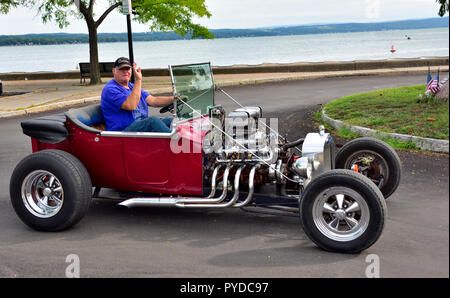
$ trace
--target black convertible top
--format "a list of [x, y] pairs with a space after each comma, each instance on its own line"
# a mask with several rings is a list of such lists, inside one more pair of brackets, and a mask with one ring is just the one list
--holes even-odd
[[60, 142], [64, 140], [68, 137], [68, 133], [67, 129], [65, 125], [66, 117], [63, 113], [59, 113], [61, 114], [50, 115], [37, 118], [21, 122], [21, 126], [24, 134], [37, 139], [42, 142], [54, 144]]
[[69, 135], [66, 125], [67, 118], [77, 126], [89, 132], [100, 133], [101, 130], [91, 127], [92, 125], [104, 124], [104, 119], [100, 108], [100, 104], [95, 104], [87, 106], [71, 109], [65, 113], [61, 113], [52, 115], [45, 116], [21, 122], [21, 126], [24, 134], [37, 139], [41, 142], [54, 144], [65, 140]]

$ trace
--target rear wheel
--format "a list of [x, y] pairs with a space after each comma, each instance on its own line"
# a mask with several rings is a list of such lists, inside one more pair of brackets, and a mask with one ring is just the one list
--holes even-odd
[[303, 193], [299, 204], [301, 224], [308, 237], [324, 250], [347, 253], [357, 253], [373, 245], [380, 236], [383, 230], [387, 211], [383, 196], [378, 188], [367, 178], [360, 174], [347, 170], [333, 170], [320, 175], [310, 182]]
[[386, 198], [393, 194], [399, 185], [401, 177], [401, 162], [396, 152], [387, 144], [377, 139], [371, 138], [358, 138], [347, 143], [337, 152], [335, 160], [336, 168], [341, 169], [357, 169], [357, 171], [367, 177], [376, 184]]
[[58, 150], [44, 150], [25, 157], [16, 167], [13, 172], [10, 183], [10, 198], [15, 211], [23, 222], [34, 229], [44, 231], [58, 231], [66, 229], [77, 223], [86, 213], [90, 204], [92, 187], [88, 172], [80, 161], [69, 153]]

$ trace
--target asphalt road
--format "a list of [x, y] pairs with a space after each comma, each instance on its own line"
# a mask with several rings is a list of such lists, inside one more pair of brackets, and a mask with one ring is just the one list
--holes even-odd
[[[14, 166], [31, 151], [29, 138], [22, 134], [19, 123], [26, 118], [0, 119], [0, 277], [64, 277], [67, 266], [66, 257], [75, 253], [80, 259], [80, 277], [345, 277], [365, 277], [368, 257], [379, 256], [381, 277], [449, 277], [449, 180], [448, 155], [403, 151], [398, 151], [403, 164], [403, 179], [397, 192], [387, 201], [388, 221], [382, 236], [375, 245], [358, 255], [347, 255], [324, 252], [316, 247], [302, 231], [297, 218], [246, 213], [239, 210], [193, 210], [148, 208], [123, 210], [110, 201], [95, 200], [85, 218], [71, 230], [58, 233], [38, 233], [24, 225], [15, 214], [9, 201], [9, 179]], [[423, 83], [425, 76], [405, 76], [363, 77], [340, 78], [227, 88], [228, 93], [246, 105], [262, 105], [266, 117], [279, 117], [279, 129], [294, 139], [315, 128], [311, 119], [318, 106], [335, 98], [354, 93], [389, 87]], [[217, 94], [217, 102], [223, 102], [225, 96]]]

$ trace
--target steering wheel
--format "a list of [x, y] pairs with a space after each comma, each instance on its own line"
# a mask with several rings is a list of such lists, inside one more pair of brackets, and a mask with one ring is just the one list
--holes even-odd
[[[189, 98], [187, 95], [184, 95], [176, 97], [177, 103], [177, 110], [180, 110], [181, 108], [184, 104], [184, 102], [187, 102]], [[174, 107], [174, 103], [173, 102], [165, 106], [160, 109], [160, 113], [164, 113], [169, 112], [167, 111], [173, 112]]]

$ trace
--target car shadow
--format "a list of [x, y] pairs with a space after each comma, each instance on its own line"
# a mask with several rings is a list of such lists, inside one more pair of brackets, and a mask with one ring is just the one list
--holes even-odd
[[[124, 243], [142, 243], [150, 249], [152, 245], [171, 244], [194, 249], [216, 249], [227, 253], [215, 256], [208, 260], [208, 264], [219, 266], [234, 266], [239, 264], [247, 266], [266, 266], [303, 265], [333, 262], [355, 258], [359, 255], [342, 255], [326, 252], [320, 249], [309, 240], [301, 228], [299, 218], [244, 212], [238, 209], [207, 210], [203, 209], [155, 208], [140, 208], [128, 209], [117, 205], [117, 201], [94, 199], [87, 214], [76, 226], [65, 231], [53, 233], [35, 231], [22, 223], [13, 210], [3, 199], [0, 203], [0, 207], [4, 210], [6, 216], [2, 216], [0, 220], [3, 230], [0, 236], [0, 242], [4, 245], [12, 245], [36, 241], [43, 243], [56, 240], [77, 243], [76, 246], [82, 245], [83, 241], [101, 241], [102, 237], [113, 237]], [[237, 243], [244, 247], [255, 247], [255, 250], [245, 250], [227, 249], [228, 243]]]

